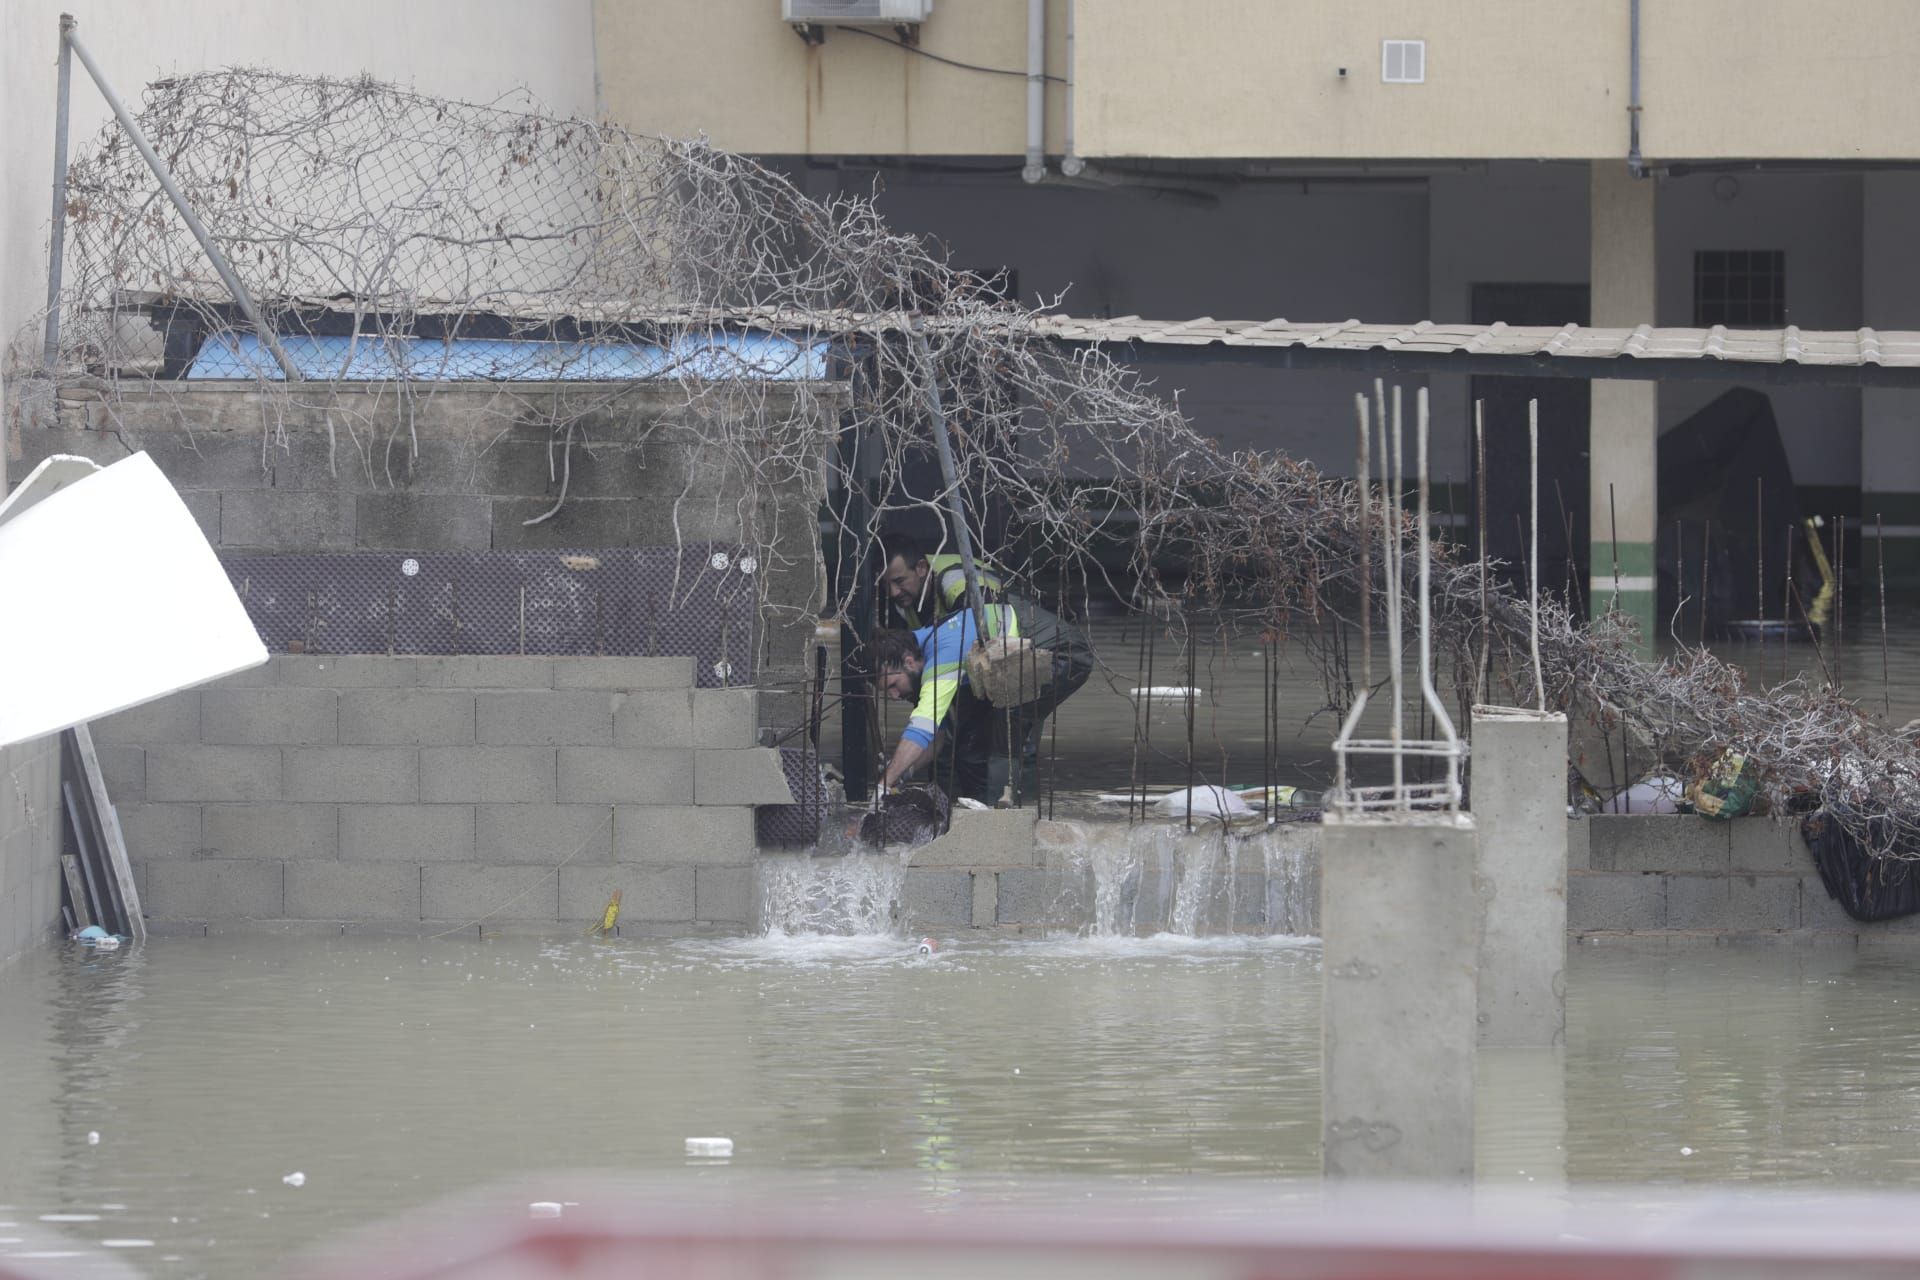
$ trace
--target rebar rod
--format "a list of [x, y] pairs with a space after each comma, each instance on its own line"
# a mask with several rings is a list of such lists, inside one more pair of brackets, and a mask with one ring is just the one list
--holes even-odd
[[1883, 708], [1885, 716], [1890, 720], [1891, 712], [1890, 695], [1891, 691], [1884, 556], [1885, 552], [1884, 527], [1881, 514], [1876, 511], [1876, 560], [1880, 614], [1880, 632], [1883, 667]]
[[[1538, 711], [1546, 712], [1546, 699], [1539, 636], [1538, 438], [1538, 400], [1530, 399], [1529, 406], [1530, 483], [1530, 547], [1529, 636]], [[1427, 610], [1424, 598], [1426, 589], [1423, 577], [1423, 616]], [[1426, 483], [1423, 457], [1422, 472], [1423, 490]], [[1424, 424], [1422, 447], [1424, 453]], [[1426, 553], [1423, 542], [1423, 560]], [[1425, 392], [1423, 388], [1423, 409]]]
[[55, 104], [54, 155], [47, 290], [47, 313], [44, 332], [43, 363], [52, 371], [58, 362], [61, 318], [61, 298], [64, 272], [71, 92], [71, 35], [77, 25], [71, 14], [61, 14], [59, 20], [59, 48]]
[[1491, 653], [1489, 603], [1487, 522], [1488, 510], [1484, 399], [1476, 399], [1474, 407], [1476, 466], [1478, 566], [1480, 594], [1480, 651], [1476, 665], [1474, 695], [1475, 702], [1483, 701]]

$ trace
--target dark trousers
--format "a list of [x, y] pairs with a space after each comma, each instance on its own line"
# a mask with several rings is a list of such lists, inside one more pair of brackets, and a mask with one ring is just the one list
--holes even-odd
[[1001, 708], [975, 696], [970, 687], [960, 690], [949, 715], [947, 740], [935, 763], [934, 781], [951, 795], [997, 806], [1005, 795], [1017, 806], [1034, 802], [1038, 798], [1037, 761], [1047, 718], [1086, 681], [1092, 670], [1056, 656], [1052, 678], [1038, 698], [1015, 707]]

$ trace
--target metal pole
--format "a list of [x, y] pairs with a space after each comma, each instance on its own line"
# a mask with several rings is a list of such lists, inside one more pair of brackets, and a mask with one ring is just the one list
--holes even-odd
[[1538, 490], [1538, 401], [1532, 398], [1529, 403], [1530, 479], [1530, 534], [1531, 542], [1529, 603], [1529, 634], [1538, 710], [1544, 714], [1546, 710], [1539, 636], [1538, 603], [1539, 599]]
[[62, 14], [59, 19], [60, 47], [57, 78], [54, 165], [47, 291], [47, 313], [45, 325], [44, 363], [50, 370], [57, 363], [61, 321], [61, 290], [63, 285], [65, 218], [67, 198], [68, 152], [70, 113], [71, 59], [70, 39], [76, 24], [71, 14]]
[[922, 332], [916, 328], [908, 334], [915, 350], [926, 370], [928, 407], [934, 428], [934, 435], [950, 513], [967, 587], [970, 609], [974, 616], [978, 643], [984, 644], [988, 637], [986, 616], [971, 539], [962, 503], [947, 421], [939, 394], [936, 374], [928, 345]]
[[256, 305], [209, 231], [191, 207], [158, 157], [144, 133], [110, 85], [73, 29], [63, 24], [64, 43], [78, 57], [131, 142], [144, 160], [200, 245], [223, 282], [289, 381], [301, 381], [299, 371], [262, 318]]

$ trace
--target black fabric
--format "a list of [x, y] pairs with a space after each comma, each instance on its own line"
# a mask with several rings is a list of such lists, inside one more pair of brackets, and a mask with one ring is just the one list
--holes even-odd
[[861, 824], [859, 838], [863, 843], [873, 846], [916, 846], [931, 842], [947, 829], [951, 800], [939, 787], [928, 785], [906, 785], [889, 792], [883, 799], [881, 808], [866, 815]]
[[[1853, 919], [1865, 922], [1883, 921], [1920, 913], [1920, 878], [1914, 864], [1897, 857], [1875, 856], [1862, 847], [1826, 809], [1807, 816], [1800, 826], [1827, 892]], [[1869, 837], [1879, 844], [1888, 836], [1886, 818], [1869, 820]], [[1894, 844], [1896, 853], [1920, 853]]]

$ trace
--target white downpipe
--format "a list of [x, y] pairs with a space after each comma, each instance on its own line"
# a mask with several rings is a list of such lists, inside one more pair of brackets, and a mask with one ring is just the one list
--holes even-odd
[[1077, 155], [1075, 132], [1075, 89], [1076, 85], [1075, 40], [1075, 0], [1066, 0], [1064, 113], [1063, 128], [1063, 152], [1059, 170], [1065, 177], [1077, 177], [1083, 172], [1086, 163]]
[[1046, 0], [1028, 0], [1027, 140], [1025, 162], [1022, 172], [1023, 181], [1033, 185], [1044, 181], [1047, 175], [1045, 151]]

